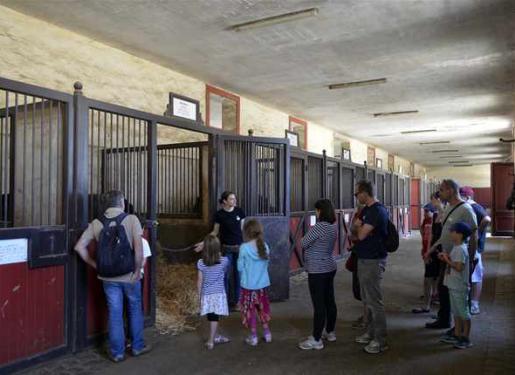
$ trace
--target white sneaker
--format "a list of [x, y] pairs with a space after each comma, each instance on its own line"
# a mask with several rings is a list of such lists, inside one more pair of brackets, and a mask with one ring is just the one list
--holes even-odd
[[382, 345], [377, 341], [372, 339], [368, 345], [364, 347], [364, 351], [370, 354], [378, 354], [385, 351], [389, 349], [389, 348], [386, 344]]
[[246, 343], [251, 346], [257, 346], [258, 344], [258, 338], [257, 336], [249, 335], [245, 340]]
[[316, 341], [313, 337], [314, 336], [310, 336], [305, 340], [303, 341], [298, 344], [298, 347], [303, 350], [320, 350], [324, 348], [324, 344], [323, 344], [322, 340], [320, 340]]
[[361, 344], [369, 344], [372, 340], [371, 336], [367, 333], [364, 334], [355, 338], [355, 342]]
[[470, 312], [472, 315], [476, 315], [480, 314], [480, 309], [479, 305], [477, 305], [473, 304], [471, 307]]
[[334, 331], [328, 333], [324, 330], [322, 334], [322, 339], [327, 340], [329, 342], [335, 342], [336, 340], [336, 335]]

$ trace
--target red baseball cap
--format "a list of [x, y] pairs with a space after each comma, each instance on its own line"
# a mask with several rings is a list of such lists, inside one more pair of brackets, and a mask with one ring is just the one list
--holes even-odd
[[468, 197], [473, 197], [474, 195], [474, 191], [472, 187], [468, 186], [464, 186], [460, 188], [459, 192], [461, 196]]

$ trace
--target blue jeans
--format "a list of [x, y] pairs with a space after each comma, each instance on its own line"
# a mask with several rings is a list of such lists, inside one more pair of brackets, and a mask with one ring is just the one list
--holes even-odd
[[240, 286], [239, 273], [237, 268], [237, 264], [239, 252], [229, 251], [225, 251], [225, 255], [229, 260], [229, 268], [225, 280], [226, 293], [228, 298], [228, 302], [229, 306], [234, 306], [238, 303], [239, 299], [240, 291]]
[[130, 329], [133, 352], [138, 352], [144, 348], [143, 332], [144, 324], [142, 307], [141, 288], [141, 281], [134, 283], [130, 283], [103, 281], [103, 286], [106, 297], [108, 312], [108, 327], [109, 349], [113, 358], [123, 357], [125, 352], [125, 338], [123, 313], [124, 305], [124, 295], [127, 300], [129, 325]]

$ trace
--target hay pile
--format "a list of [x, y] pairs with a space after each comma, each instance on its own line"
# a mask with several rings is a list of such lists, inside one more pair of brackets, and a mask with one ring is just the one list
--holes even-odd
[[199, 304], [197, 289], [197, 272], [195, 264], [170, 264], [162, 256], [157, 259], [157, 298], [156, 327], [161, 334], [169, 334], [176, 335], [184, 331], [197, 329], [199, 320], [197, 316]]

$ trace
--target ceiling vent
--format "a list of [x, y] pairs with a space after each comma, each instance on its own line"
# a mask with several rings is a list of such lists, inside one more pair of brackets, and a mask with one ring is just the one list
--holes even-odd
[[311, 8], [307, 9], [291, 12], [268, 17], [263, 18], [238, 24], [228, 27], [228, 30], [235, 31], [237, 32], [256, 28], [270, 26], [283, 23], [294, 21], [301, 19], [318, 15], [318, 8]]
[[434, 129], [426, 129], [422, 130], [415, 130], [405, 131], [401, 131], [401, 134], [405, 135], [410, 134], [415, 134], [424, 133], [435, 132], [438, 130]]
[[414, 114], [420, 112], [417, 110], [409, 110], [405, 111], [401, 111], [389, 112], [384, 112], [374, 113], [373, 115], [374, 117], [393, 116], [397, 115]]
[[383, 84], [387, 82], [387, 78], [378, 78], [380, 79], [375, 79], [360, 81], [341, 83], [334, 84], [330, 84], [328, 87], [330, 90], [339, 89], [358, 87], [360, 87], [379, 84]]
[[448, 144], [451, 142], [449, 141], [433, 141], [429, 142], [420, 142], [419, 145], [429, 145], [444, 144]]

